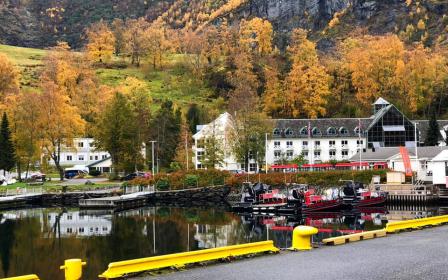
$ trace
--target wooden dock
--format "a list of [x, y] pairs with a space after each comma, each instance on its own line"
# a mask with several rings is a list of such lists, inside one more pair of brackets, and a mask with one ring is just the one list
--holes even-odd
[[402, 184], [386, 184], [382, 185], [376, 185], [375, 188], [388, 193], [387, 203], [392, 203], [415, 204], [425, 204], [435, 202], [439, 200], [437, 189], [432, 186], [424, 185]]
[[107, 209], [122, 210], [135, 208], [143, 206], [147, 204], [149, 197], [154, 193], [154, 189], [150, 190], [149, 190], [118, 196], [112, 196], [100, 198], [84, 199], [79, 200], [79, 207], [82, 209]]

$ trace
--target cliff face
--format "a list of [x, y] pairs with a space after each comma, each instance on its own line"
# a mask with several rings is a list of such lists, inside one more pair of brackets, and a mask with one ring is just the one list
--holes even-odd
[[[278, 42], [282, 43], [288, 32], [294, 28], [299, 27], [310, 30], [312, 38], [319, 42], [321, 48], [329, 48], [336, 37], [343, 37], [356, 28], [361, 28], [370, 34], [381, 34], [389, 32], [399, 33], [406, 30], [409, 24], [416, 26], [419, 19], [424, 19], [431, 42], [448, 32], [448, 17], [444, 17], [448, 12], [448, 1], [444, 0], [338, 0], [249, 0], [244, 4], [225, 16], [230, 22], [237, 23], [243, 18], [260, 17], [268, 19], [272, 22], [276, 31]], [[109, 21], [115, 18], [134, 18], [143, 16], [150, 20], [154, 19], [176, 6], [182, 6], [188, 11], [196, 11], [200, 6], [205, 7], [221, 5], [224, 0], [203, 0], [191, 1], [185, 0], [179, 5], [180, 0], [112, 0], [108, 1], [100, 0], [40, 0], [36, 1], [22, 0], [2, 0], [0, 4], [0, 42], [6, 44], [35, 47], [45, 47], [54, 45], [56, 41], [61, 40], [67, 41], [74, 47], [82, 46], [82, 33], [85, 27], [91, 23], [102, 19]], [[337, 13], [340, 21], [338, 27], [328, 31], [328, 23]]]

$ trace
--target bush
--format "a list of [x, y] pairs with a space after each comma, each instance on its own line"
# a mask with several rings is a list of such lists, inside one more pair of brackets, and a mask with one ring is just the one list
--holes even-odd
[[187, 174], [184, 181], [186, 186], [189, 187], [196, 187], [198, 185], [199, 177], [197, 175]]
[[89, 170], [89, 175], [95, 177], [99, 176], [101, 175], [101, 171], [100, 170], [92, 169], [93, 170]]
[[168, 180], [169, 179], [161, 179], [157, 181], [156, 186], [157, 190], [162, 191], [168, 190], [170, 186], [170, 184]]

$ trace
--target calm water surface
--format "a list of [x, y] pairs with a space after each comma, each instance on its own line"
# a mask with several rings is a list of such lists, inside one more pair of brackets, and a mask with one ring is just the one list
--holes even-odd
[[383, 208], [370, 209], [364, 213], [326, 213], [305, 217], [287, 216], [249, 215], [242, 216], [219, 209], [201, 209], [158, 207], [148, 207], [136, 210], [114, 213], [106, 211], [81, 211], [77, 209], [53, 208], [43, 208], [0, 212], [0, 277], [13, 276], [34, 273], [40, 276], [42, 280], [53, 279], [63, 279], [63, 273], [58, 269], [65, 259], [74, 258], [81, 258], [88, 261], [84, 271], [85, 279], [96, 279], [97, 275], [104, 271], [109, 263], [115, 261], [238, 244], [271, 239], [282, 249], [291, 246], [291, 231], [293, 227], [302, 224], [316, 226], [321, 230], [313, 242], [318, 242], [323, 238], [362, 231], [382, 228], [388, 220], [398, 220], [435, 215], [445, 211], [438, 208], [389, 209]]

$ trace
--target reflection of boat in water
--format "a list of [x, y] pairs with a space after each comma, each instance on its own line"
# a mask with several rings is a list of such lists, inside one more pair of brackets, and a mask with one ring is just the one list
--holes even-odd
[[307, 185], [295, 185], [291, 188], [287, 188], [282, 192], [278, 189], [273, 189], [268, 185], [261, 183], [253, 184], [247, 183], [243, 184], [242, 193], [240, 202], [232, 206], [232, 210], [236, 212], [266, 212], [284, 214], [292, 214], [324, 211], [328, 212], [346, 209], [350, 210], [358, 207], [361, 208], [384, 205], [388, 194], [381, 192], [374, 192], [364, 189], [361, 183], [348, 182], [342, 189], [338, 188], [334, 188], [325, 190], [325, 194], [318, 194], [316, 189], [312, 188]]
[[320, 212], [303, 213], [296, 215], [284, 215], [276, 216], [266, 213], [262, 214], [252, 213], [246, 213], [241, 215], [244, 224], [249, 224], [252, 231], [257, 234], [263, 233], [267, 228], [275, 234], [275, 232], [291, 232], [296, 226], [303, 225], [312, 226], [318, 228], [319, 232], [326, 235], [335, 236], [343, 234], [349, 234], [361, 232], [367, 229], [383, 227], [384, 221], [384, 216], [387, 212], [387, 208], [377, 208], [370, 209], [366, 208], [366, 212], [354, 211]]

